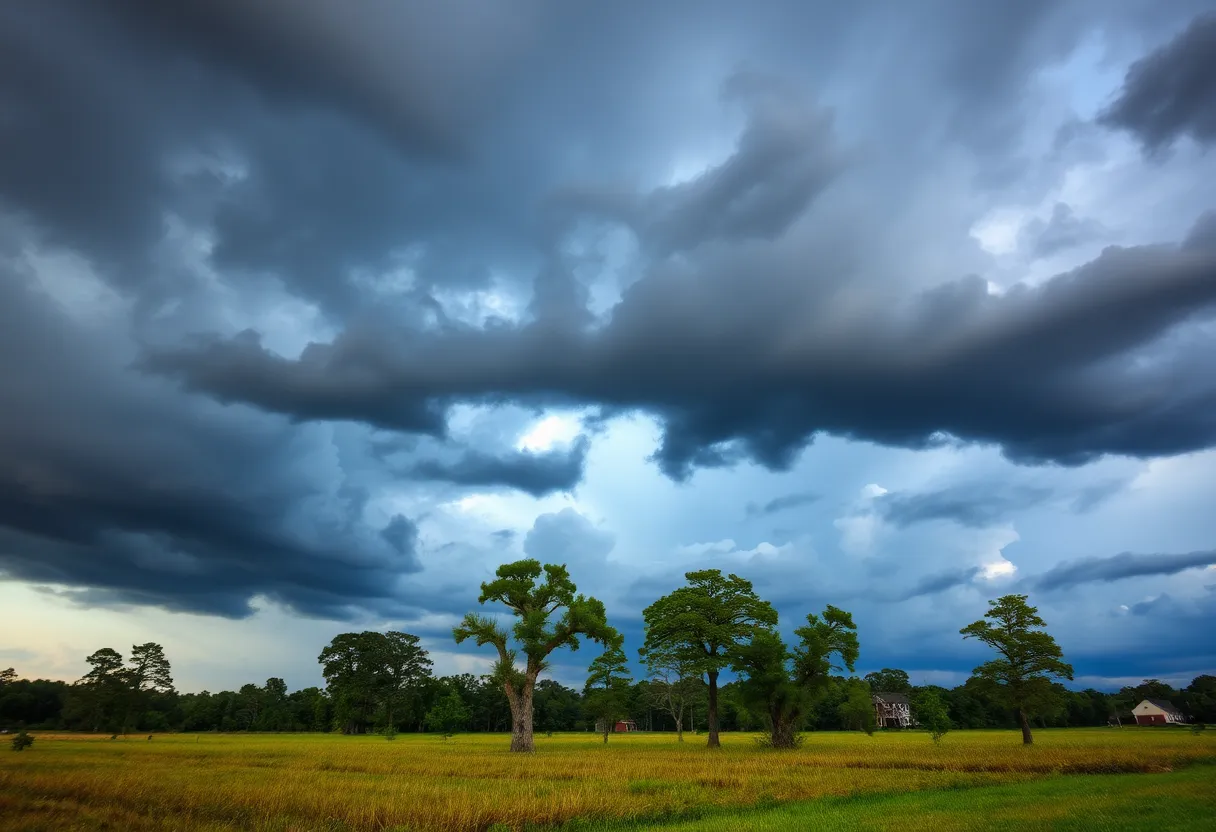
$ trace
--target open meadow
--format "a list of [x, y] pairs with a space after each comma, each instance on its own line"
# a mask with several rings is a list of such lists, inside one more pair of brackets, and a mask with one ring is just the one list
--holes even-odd
[[1216, 811], [1216, 738], [1180, 730], [1127, 728], [1040, 730], [1034, 746], [1024, 747], [1014, 731], [955, 731], [937, 746], [923, 733], [810, 733], [801, 749], [783, 752], [760, 749], [751, 735], [725, 735], [721, 751], [706, 750], [703, 737], [689, 736], [684, 744], [665, 734], [618, 735], [606, 747], [593, 734], [538, 736], [535, 754], [511, 754], [505, 735], [461, 735], [446, 741], [434, 735], [399, 735], [393, 742], [379, 736], [228, 734], [170, 734], [121, 738], [41, 734], [28, 752], [0, 754], [0, 825], [4, 830], [97, 829], [150, 830], [475, 830], [571, 824], [580, 829], [641, 828], [667, 823], [678, 829], [889, 828], [1030, 828], [1035, 818], [1101, 817], [1102, 806], [1123, 824], [1062, 828], [1190, 828]]

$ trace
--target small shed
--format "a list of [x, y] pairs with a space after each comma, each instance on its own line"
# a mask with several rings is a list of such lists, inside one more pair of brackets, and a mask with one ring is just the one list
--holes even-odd
[[1183, 714], [1169, 701], [1157, 699], [1144, 699], [1133, 710], [1137, 725], [1155, 725], [1184, 724], [1186, 720]]
[[633, 732], [638, 730], [636, 723], [630, 719], [625, 719], [616, 721], [613, 731], [618, 733]]
[[913, 725], [909, 699], [906, 694], [891, 692], [877, 692], [872, 695], [875, 711], [876, 724], [880, 727], [889, 728], [907, 728]]

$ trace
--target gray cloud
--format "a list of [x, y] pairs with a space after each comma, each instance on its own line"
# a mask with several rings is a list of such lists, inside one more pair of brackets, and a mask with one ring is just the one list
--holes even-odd
[[1041, 590], [1053, 590], [1064, 589], [1086, 583], [1109, 582], [1132, 577], [1174, 574], [1188, 569], [1216, 564], [1216, 549], [1178, 554], [1138, 554], [1127, 552], [1104, 558], [1091, 558], [1061, 563], [1031, 581], [1034, 587]]
[[[760, 280], [745, 299], [728, 304], [721, 279], [743, 265], [726, 256], [695, 280], [681, 267], [664, 268], [634, 286], [614, 312], [612, 322], [594, 334], [538, 325], [432, 336], [419, 333], [377, 340], [351, 330], [328, 345], [312, 344], [298, 360], [279, 358], [259, 344], [256, 334], [150, 355], [148, 369], [180, 378], [190, 389], [301, 418], [348, 418], [396, 430], [438, 430], [445, 401], [509, 397], [642, 408], [663, 419], [666, 427], [658, 463], [671, 477], [684, 478], [698, 465], [721, 465], [740, 454], [779, 470], [819, 431], [896, 446], [925, 448], [944, 433], [966, 441], [999, 442], [1011, 459], [1076, 464], [1107, 453], [1147, 457], [1207, 448], [1216, 440], [1216, 388], [1203, 375], [1181, 375], [1186, 356], [1139, 365], [1129, 359], [1140, 352], [1169, 349], [1156, 343], [1171, 330], [1209, 311], [1216, 300], [1216, 252], [1147, 246], [1107, 249], [1096, 260], [1034, 288], [1019, 287], [1002, 296], [991, 295], [982, 279], [962, 280], [929, 291], [896, 312], [876, 303], [854, 312], [849, 328], [833, 325], [831, 308], [817, 307], [791, 278], [801, 267], [761, 260]], [[702, 371], [691, 370], [682, 357], [694, 354]], [[1089, 312], [1099, 305], [1111, 314], [1096, 317]]]
[[1204, 145], [1216, 142], [1216, 14], [1209, 13], [1195, 18], [1177, 37], [1137, 62], [1129, 69], [1118, 97], [1099, 118], [1107, 126], [1124, 129], [1134, 134], [1148, 151], [1153, 152], [1166, 148], [1185, 135]]
[[539, 515], [522, 542], [525, 554], [546, 563], [586, 564], [603, 561], [615, 546], [615, 535], [594, 525], [583, 515], [572, 508], [565, 508], [558, 512]]
[[[208, 63], [231, 66], [242, 78], [252, 79], [259, 91], [286, 105], [315, 102], [347, 113], [379, 129], [406, 150], [447, 158], [458, 157], [463, 149], [460, 133], [462, 117], [501, 56], [511, 51], [524, 33], [520, 23], [532, 12], [527, 2], [509, 14], [488, 7], [484, 14], [466, 15], [445, 4], [406, 4], [370, 0], [355, 14], [325, 0], [269, 0], [252, 5], [234, 0], [185, 0], [168, 5], [150, 0], [120, 0], [112, 5], [133, 27]], [[468, 54], [459, 64], [446, 59], [456, 49]]]
[[1053, 497], [1052, 489], [1023, 486], [1005, 486], [997, 483], [957, 486], [932, 492], [916, 493], [895, 492], [882, 495], [875, 500], [876, 507], [886, 521], [903, 528], [915, 523], [936, 520], [948, 520], [970, 528], [985, 528], [1008, 521], [1013, 513], [1042, 504]]
[[773, 499], [763, 504], [747, 503], [746, 512], [749, 517], [768, 516], [789, 509], [809, 505], [821, 499], [821, 495], [808, 492], [801, 492], [781, 496]]
[[[124, 373], [122, 348], [72, 324], [12, 261], [0, 265], [0, 354], [22, 358], [0, 363], [0, 386], [11, 404], [0, 409], [0, 570], [10, 579], [84, 586], [96, 591], [76, 598], [82, 601], [126, 601], [229, 616], [248, 615], [250, 599], [262, 594], [308, 615], [347, 617], [356, 606], [403, 609], [408, 605], [397, 584], [401, 576], [418, 570], [412, 523], [402, 517], [391, 518], [382, 536], [363, 522], [364, 495], [343, 485], [342, 472], [324, 467], [314, 438], [273, 420], [172, 397], [170, 389]], [[310, 461], [317, 467], [302, 475], [298, 469]]]
[[538, 497], [555, 492], [571, 490], [582, 480], [589, 444], [587, 437], [579, 437], [569, 449], [557, 449], [541, 453], [515, 451], [504, 454], [495, 454], [472, 450], [465, 451], [456, 460], [451, 462], [432, 459], [420, 460], [407, 467], [407, 473], [414, 478], [449, 482], [460, 485], [481, 486], [503, 486], [517, 489]]
[[690, 249], [711, 241], [771, 240], [782, 235], [807, 207], [847, 166], [849, 158], [834, 145], [832, 112], [813, 105], [809, 93], [779, 78], [743, 72], [731, 76], [723, 86], [723, 100], [744, 105], [748, 121], [730, 158], [696, 175], [691, 181], [660, 187], [643, 196], [587, 193], [565, 195], [564, 201], [622, 220], [632, 226], [645, 245], [659, 256]]
[[925, 577], [919, 580], [905, 593], [899, 599], [906, 600], [919, 597], [934, 595], [959, 586], [970, 585], [979, 574], [981, 570], [977, 567], [948, 571]]
[[[655, 459], [671, 478], [746, 461], [784, 470], [816, 436], [846, 437], [844, 461], [817, 452], [797, 481], [828, 495], [866, 466], [905, 465], [879, 446], [993, 443], [1019, 462], [1081, 463], [1107, 452], [1153, 457], [1212, 445], [1212, 222], [1200, 221], [1183, 244], [1118, 250], [1036, 287], [1007, 288], [1012, 276], [968, 236], [986, 212], [1049, 200], [1072, 165], [1106, 160], [1111, 134], [1064, 111], [1093, 90], [1047, 77], [1099, 33], [1114, 62], [1177, 32], [1206, 0], [990, 4], [951, 0], [849, 4], [776, 0], [746, 14], [720, 0], [578, 4], [527, 1], [469, 18], [448, 4], [370, 0], [357, 16], [321, 0], [45, 2], [0, 4], [0, 249], [17, 271], [0, 273], [0, 570], [80, 604], [139, 604], [243, 616], [261, 595], [310, 615], [407, 617], [414, 607], [449, 612], [519, 544], [550, 559], [585, 558], [586, 585], [610, 600], [626, 580], [645, 582], [667, 565], [610, 570], [611, 534], [563, 512], [537, 521], [527, 541], [491, 531], [532, 519], [527, 496], [497, 494], [466, 514], [442, 504], [454, 488], [512, 488], [539, 495], [575, 484], [634, 552], [695, 540], [743, 539], [736, 494], [781, 494], [782, 485], [746, 465], [679, 490], [645, 476], [613, 505], [612, 481], [637, 447], [633, 415], [654, 416], [664, 431]], [[916, 619], [925, 633], [982, 608], [981, 583], [966, 589], [973, 554], [948, 545], [958, 529], [935, 523], [892, 531], [882, 565], [899, 573], [875, 595], [875, 576], [798, 546], [835, 539], [817, 512], [786, 510], [792, 547], [744, 549], [711, 558], [753, 572], [795, 618], [809, 601], [851, 603], [891, 654], [903, 649], [882, 622]], [[1178, 240], [1203, 208], [1204, 161], [1180, 155], [1102, 179], [1111, 205], [1076, 207], [1135, 240]], [[510, 450], [524, 420], [509, 404], [592, 410], [594, 447], [527, 457]], [[1151, 215], [1116, 216], [1150, 175], [1160, 202]], [[952, 648], [916, 634], [903, 654], [949, 661]], [[1077, 229], [1065, 221], [1043, 239], [1066, 259]], [[703, 503], [701, 487], [727, 481], [733, 496]], [[1054, 134], [1061, 142], [1045, 156], [1026, 152]], [[916, 535], [938, 538], [944, 547], [908, 545]]]
[[563, 508], [563, 510], [539, 516], [524, 538], [524, 553], [543, 563], [554, 563], [585, 564], [603, 561], [617, 544], [617, 536], [605, 529], [599, 528], [573, 508]]
[[1104, 230], [1101, 224], [1093, 220], [1078, 217], [1067, 203], [1056, 203], [1049, 221], [1036, 220], [1027, 225], [1022, 232], [1023, 244], [1034, 258], [1046, 258], [1100, 237]]

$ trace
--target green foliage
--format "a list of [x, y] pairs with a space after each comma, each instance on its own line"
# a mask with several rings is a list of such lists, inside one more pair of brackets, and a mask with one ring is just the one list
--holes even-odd
[[706, 675], [709, 687], [708, 707], [709, 747], [720, 745], [717, 701], [717, 683], [720, 672], [732, 663], [736, 649], [750, 642], [757, 633], [777, 625], [777, 614], [774, 608], [756, 595], [751, 582], [732, 574], [723, 576], [719, 569], [686, 572], [687, 585], [655, 601], [643, 611], [646, 633], [643, 657], [653, 652], [662, 653], [686, 667], [689, 672]]
[[912, 709], [913, 717], [920, 726], [929, 732], [934, 742], [939, 743], [946, 733], [950, 730], [951, 726], [947, 708], [940, 695], [934, 689], [926, 689], [918, 693], [912, 700]]
[[855, 678], [845, 681], [846, 698], [838, 707], [838, 715], [843, 725], [850, 730], [862, 730], [868, 735], [874, 734], [876, 720], [874, 707], [869, 686], [866, 682]]
[[416, 636], [406, 633], [366, 631], [359, 633], [346, 633], [336, 636], [318, 657], [334, 704], [335, 716], [344, 733], [365, 733], [379, 714], [385, 727], [396, 728], [402, 707], [412, 698], [416, 696], [425, 680], [430, 678], [431, 661]]
[[[830, 682], [832, 671], [847, 667], [851, 672], [860, 651], [852, 615], [828, 604], [822, 616], [811, 614], [807, 616], [807, 624], [794, 631], [799, 640], [793, 651], [789, 650], [774, 629], [756, 629], [749, 641], [736, 645], [732, 651], [732, 667], [743, 677], [739, 685], [744, 703], [751, 709], [764, 715], [767, 732], [762, 744], [775, 748], [792, 748], [798, 746], [798, 734], [808, 713], [821, 699]], [[859, 727], [868, 726], [872, 732], [873, 715], [867, 686], [865, 698], [870, 715], [868, 722], [859, 714]]]
[[22, 729], [11, 739], [11, 747], [13, 751], [22, 751], [32, 746], [34, 742], [34, 738], [28, 735], [26, 731]]
[[1053, 637], [1043, 630], [1045, 623], [1037, 613], [1037, 608], [1028, 605], [1026, 595], [1007, 595], [991, 602], [984, 620], [974, 622], [959, 631], [966, 638], [975, 638], [995, 650], [999, 657], [976, 668], [974, 674], [993, 696], [1003, 700], [1018, 712], [1025, 744], [1030, 744], [1032, 740], [1028, 716], [1048, 712], [1059, 706], [1059, 696], [1050, 683], [1052, 677], [1073, 678], [1073, 668], [1062, 660], [1062, 652]]
[[427, 728], [431, 731], [441, 733], [445, 739], [452, 736], [466, 726], [469, 718], [469, 712], [460, 696], [457, 692], [452, 691], [438, 701], [426, 714], [425, 721]]
[[621, 641], [619, 637], [606, 647], [603, 653], [591, 662], [584, 691], [585, 711], [595, 720], [603, 735], [603, 742], [607, 743], [615, 721], [628, 715], [627, 709], [630, 677], [627, 660], [621, 646]]
[[452, 632], [457, 644], [472, 638], [478, 646], [492, 645], [499, 655], [492, 676], [506, 693], [512, 713], [512, 751], [531, 751], [533, 747], [533, 695], [537, 677], [547, 666], [548, 655], [562, 647], [578, 650], [581, 636], [606, 645], [619, 644], [620, 636], [607, 622], [605, 608], [599, 599], [579, 594], [564, 565], [540, 564], [536, 559], [526, 559], [499, 566], [496, 579], [482, 584], [478, 603], [499, 602], [508, 607], [517, 619], [512, 629], [514, 640], [525, 657], [525, 667], [521, 672], [515, 665], [518, 651], [510, 646], [506, 630], [487, 616], [469, 613]]
[[879, 671], [869, 673], [865, 675], [864, 679], [869, 685], [872, 692], [877, 693], [884, 692], [908, 694], [913, 689], [908, 675], [905, 671], [898, 669], [884, 668]]
[[859, 654], [859, 643], [851, 614], [831, 605], [827, 605], [822, 618], [814, 614], [807, 615], [807, 624], [793, 631], [800, 641], [794, 652], [794, 677], [800, 684], [814, 690], [823, 686], [832, 671], [853, 670]]
[[133, 646], [129, 661], [130, 667], [127, 672], [129, 683], [132, 689], [139, 692], [171, 693], [174, 689], [170, 664], [164, 653], [162, 646], [152, 641], [144, 644]]
[[0, 670], [0, 687], [11, 683], [16, 680], [16, 672], [12, 667]]

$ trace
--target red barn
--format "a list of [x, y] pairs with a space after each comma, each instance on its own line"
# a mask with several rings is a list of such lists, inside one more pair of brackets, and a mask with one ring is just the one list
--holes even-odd
[[1145, 699], [1132, 710], [1138, 725], [1157, 725], [1180, 724], [1185, 723], [1185, 717], [1173, 704], [1165, 700], [1151, 699]]
[[627, 720], [618, 720], [614, 726], [614, 732], [620, 733], [625, 732], [633, 732], [638, 730], [636, 723], [632, 720], [625, 719]]

